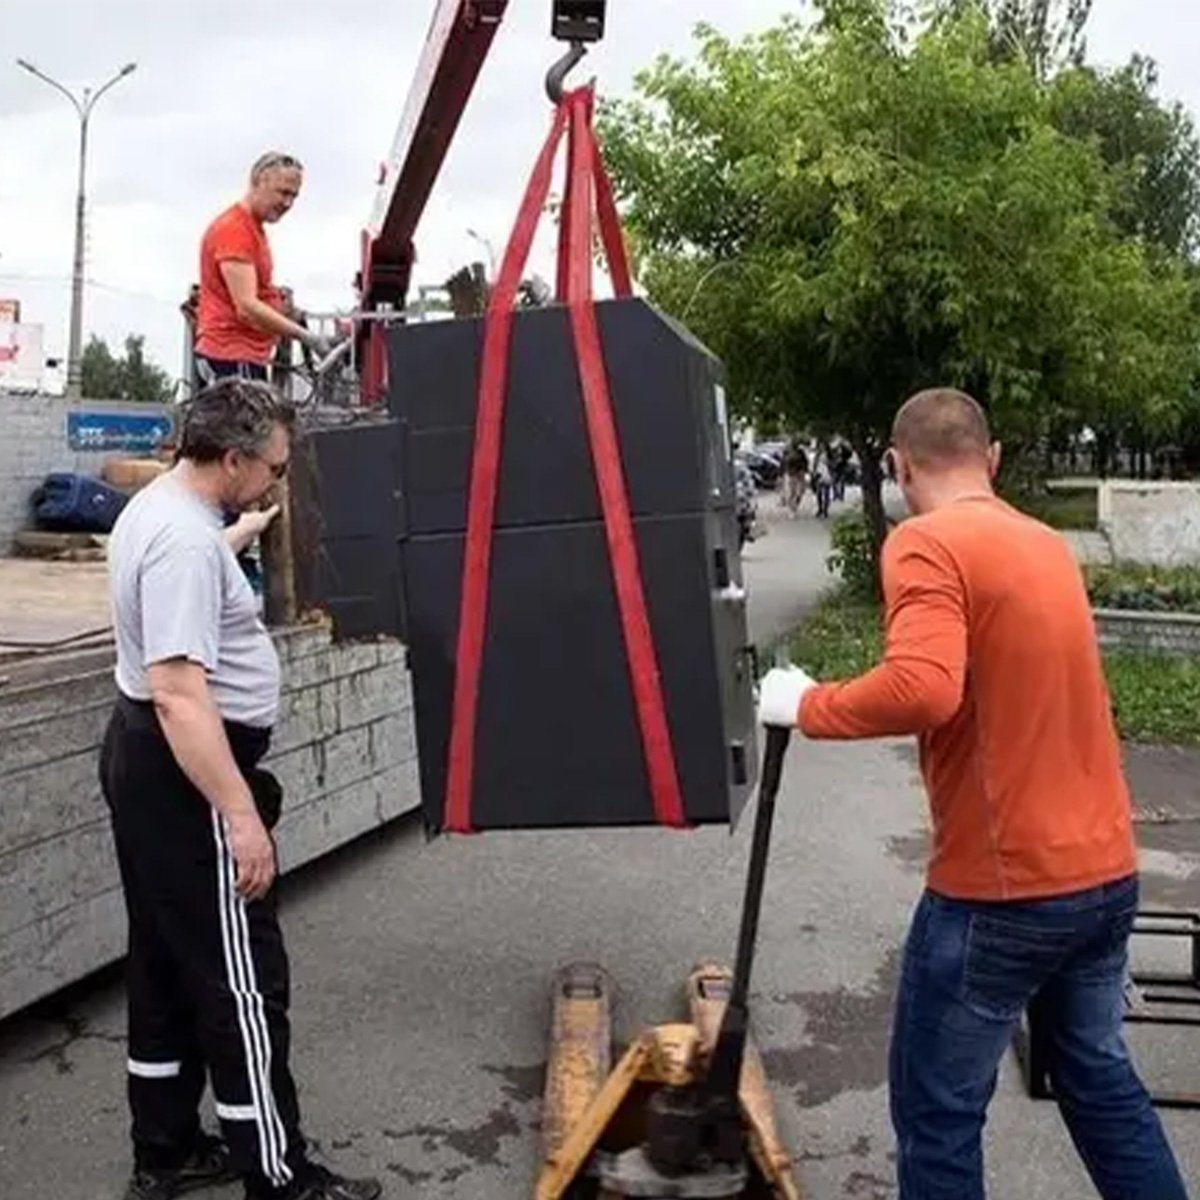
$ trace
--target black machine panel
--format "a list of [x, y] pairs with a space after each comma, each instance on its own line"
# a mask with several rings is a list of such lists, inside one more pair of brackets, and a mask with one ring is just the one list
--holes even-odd
[[[734, 508], [735, 498], [719, 364], [688, 335], [641, 300], [597, 305], [601, 339], [633, 516]], [[523, 312], [514, 322], [496, 524], [500, 528], [601, 517], [568, 314], [562, 306]], [[483, 339], [482, 320], [431, 323], [395, 331], [390, 343], [390, 404], [401, 423], [407, 534], [416, 535], [464, 530]]]
[[292, 505], [296, 514], [297, 543], [295, 550], [298, 597], [302, 608], [323, 608], [330, 614], [338, 639], [405, 635], [397, 541], [402, 522], [398, 425], [395, 420], [371, 420], [366, 422], [306, 430], [294, 449], [291, 476]]
[[[506, 529], [496, 535], [477, 729], [473, 821], [479, 828], [632, 825], [652, 823], [654, 817], [603, 525], [591, 523]], [[716, 548], [737, 545], [731, 519], [719, 514], [651, 517], [637, 521], [635, 531], [686, 813], [696, 823], [726, 822], [745, 800], [754, 770], [753, 717], [750, 700], [751, 658], [745, 639], [744, 599], [735, 582], [723, 592], [716, 587]], [[436, 825], [445, 791], [463, 535], [413, 539], [404, 547], [403, 560], [410, 617], [410, 664], [413, 672], [423, 795]]]

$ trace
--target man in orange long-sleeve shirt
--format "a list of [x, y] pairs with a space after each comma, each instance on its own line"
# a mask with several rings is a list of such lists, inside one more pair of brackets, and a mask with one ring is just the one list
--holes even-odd
[[893, 530], [884, 547], [882, 567], [887, 614], [886, 654], [880, 666], [854, 681], [818, 684], [797, 668], [769, 672], [762, 682], [759, 716], [766, 725], [796, 726], [810, 738], [842, 739], [917, 735], [932, 816], [933, 848], [926, 888], [910, 929], [896, 1007], [889, 1070], [901, 1200], [983, 1200], [981, 1134], [999, 1063], [1028, 1004], [1036, 997], [1052, 1050], [1051, 1080], [1070, 1134], [1105, 1200], [1186, 1200], [1176, 1162], [1121, 1037], [1128, 942], [1139, 897], [1131, 807], [1088, 599], [1072, 551], [1056, 533], [1001, 502], [991, 485], [1000, 458], [979, 404], [961, 392], [937, 389], [911, 398], [896, 415], [892, 447], [897, 476], [913, 516]]

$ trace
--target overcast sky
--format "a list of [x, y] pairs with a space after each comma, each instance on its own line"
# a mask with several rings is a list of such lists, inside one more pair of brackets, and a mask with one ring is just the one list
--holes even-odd
[[[308, 168], [304, 192], [294, 212], [272, 230], [277, 282], [292, 283], [301, 302], [312, 310], [345, 308], [352, 303], [360, 231], [370, 215], [376, 172], [391, 144], [435, 2], [426, 0], [7, 0], [0, 27], [0, 297], [17, 296], [26, 320], [45, 324], [47, 353], [65, 353], [77, 146], [77, 119], [64, 97], [14, 65], [20, 55], [73, 88], [101, 82], [131, 59], [139, 68], [99, 102], [91, 126], [85, 328], [118, 345], [127, 331], [146, 333], [152, 355], [177, 375], [181, 350], [179, 303], [194, 277], [198, 240], [207, 221], [241, 194], [247, 164], [264, 148], [283, 148], [299, 156]], [[526, 176], [548, 124], [542, 76], [561, 48], [548, 38], [550, 0], [513, 0], [418, 236], [418, 282], [439, 283], [470, 258], [485, 256], [464, 232], [473, 228], [502, 250]], [[755, 30], [803, 7], [799, 0], [611, 0], [608, 39], [590, 56], [588, 68], [609, 95], [629, 92], [633, 74], [661, 51], [686, 54], [695, 22], [705, 20], [734, 35]], [[1200, 112], [1200, 25], [1193, 0], [1096, 0], [1090, 40], [1095, 60], [1118, 64], [1138, 50], [1160, 62], [1162, 92]]]

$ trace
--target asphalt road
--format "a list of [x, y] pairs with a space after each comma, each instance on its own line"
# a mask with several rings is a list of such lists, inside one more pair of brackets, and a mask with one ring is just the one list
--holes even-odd
[[[696, 960], [732, 955], [750, 831], [746, 820], [737, 831], [493, 835], [427, 843], [415, 825], [401, 822], [285, 884], [284, 922], [293, 960], [295, 1067], [309, 1131], [334, 1166], [382, 1176], [389, 1197], [502, 1200], [532, 1195], [552, 972], [576, 959], [603, 962], [618, 982], [617, 1036], [678, 1015], [682, 981]], [[881, 1200], [894, 1195], [885, 1083], [885, 1046], [900, 941], [921, 881], [925, 809], [910, 748], [898, 743], [843, 745], [793, 743], [781, 795], [754, 986], [754, 1025], [776, 1096], [782, 1128], [807, 1197]], [[0, 1026], [0, 1197], [10, 1200], [116, 1200], [127, 1176], [122, 992], [111, 976]], [[1054, 1108], [1025, 1098], [1012, 1061], [1005, 1064], [987, 1135], [992, 1200], [1080, 1200], [1093, 1194]], [[825, 584], [825, 530], [814, 521], [772, 521], [770, 533], [746, 552], [754, 636], [765, 643], [789, 627]], [[1194, 1035], [1144, 1029], [1134, 1042], [1148, 1075], [1163, 1086], [1200, 1088]], [[1183, 852], [1160, 830], [1146, 864], [1146, 887], [1197, 908], [1200, 846]], [[1187, 1178], [1200, 1180], [1200, 1119], [1189, 1113], [1167, 1113]]]

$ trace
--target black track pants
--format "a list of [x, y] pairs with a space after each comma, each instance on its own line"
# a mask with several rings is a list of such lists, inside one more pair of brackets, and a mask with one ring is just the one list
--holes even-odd
[[[110, 809], [129, 921], [128, 998], [128, 1085], [136, 1163], [141, 1167], [171, 1167], [187, 1157], [198, 1129], [198, 1105], [207, 1072], [226, 1142], [252, 1193], [288, 1192], [306, 1168], [295, 1087], [289, 1071], [289, 966], [272, 896], [247, 904], [235, 891], [235, 868], [222, 819], [185, 777], [171, 753], [151, 705], [120, 700], [111, 719], [100, 758], [101, 785]], [[278, 816], [278, 786], [256, 766], [269, 743], [269, 731], [227, 724], [230, 745], [269, 826]]]

